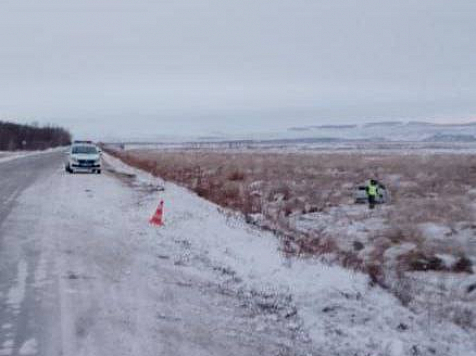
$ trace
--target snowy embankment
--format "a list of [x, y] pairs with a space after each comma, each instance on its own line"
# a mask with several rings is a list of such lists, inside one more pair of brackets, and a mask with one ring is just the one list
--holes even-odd
[[[164, 183], [148, 174], [125, 165], [117, 159], [104, 154], [105, 162], [139, 189], [150, 189], [150, 194], [145, 195], [137, 209], [137, 216], [145, 217], [151, 214], [161, 198], [165, 201], [165, 226], [160, 228], [150, 227], [145, 233], [147, 238], [164, 243], [181, 240], [187, 249], [176, 247], [177, 260], [192, 273], [206, 273], [220, 271], [228, 279], [224, 288], [248, 296], [252, 299], [260, 298], [265, 301], [257, 303], [263, 308], [275, 311], [271, 315], [278, 322], [289, 320], [288, 327], [300, 331], [311, 344], [313, 349], [324, 355], [399, 355], [476, 355], [476, 341], [470, 333], [450, 323], [433, 320], [428, 314], [418, 315], [408, 310], [393, 296], [381, 288], [371, 286], [367, 276], [338, 267], [324, 264], [317, 259], [301, 259], [284, 257], [279, 250], [279, 242], [274, 235], [248, 226], [241, 217], [204, 200], [187, 190], [170, 183]], [[165, 186], [164, 192], [153, 191], [154, 182]], [[257, 329], [265, 326], [257, 321]]]
[[56, 151], [60, 151], [66, 148], [62, 147], [59, 147], [61, 148], [55, 148], [39, 151], [0, 151], [0, 163], [11, 161], [20, 158], [42, 154], [50, 153]]
[[7, 162], [15, 159], [20, 158], [27, 156], [31, 154], [30, 152], [0, 152], [0, 163], [5, 162]]

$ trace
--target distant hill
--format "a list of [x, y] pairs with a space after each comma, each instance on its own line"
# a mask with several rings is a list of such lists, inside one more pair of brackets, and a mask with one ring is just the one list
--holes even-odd
[[383, 121], [381, 122], [372, 122], [366, 123], [362, 126], [367, 127], [390, 127], [404, 125], [405, 123], [401, 121]]
[[410, 121], [405, 125], [412, 126], [434, 126], [438, 124], [422, 121]]
[[358, 127], [358, 125], [318, 125], [314, 126], [310, 126], [294, 127], [289, 128], [288, 131], [303, 132], [307, 131], [320, 130], [335, 130], [354, 129]]
[[287, 130], [291, 131], [295, 131], [299, 132], [306, 131], [311, 131], [312, 129], [312, 127], [305, 126], [307, 127], [292, 127]]
[[23, 125], [9, 122], [4, 122], [0, 121], [0, 151], [31, 150], [38, 150], [67, 145], [71, 143], [71, 134], [65, 129], [60, 127], [52, 126]]
[[436, 123], [421, 121], [410, 121], [405, 124], [408, 126], [429, 126], [445, 128], [458, 127], [476, 127], [476, 122], [472, 122], [454, 123]]
[[431, 136], [424, 140], [427, 142], [476, 142], [476, 137], [475, 135], [463, 134], [453, 134], [455, 135], [447, 134], [436, 134], [432, 136]]
[[313, 126], [314, 128], [321, 129], [353, 129], [358, 127], [358, 125], [321, 125], [319, 126]]
[[358, 140], [416, 142], [474, 142], [476, 139], [476, 122], [443, 124], [444, 123], [434, 123], [422, 121], [411, 121], [407, 122], [395, 120], [393, 121], [380, 121], [364, 123], [359, 125], [328, 125], [314, 126], [294, 127], [289, 133], [293, 138], [302, 137], [316, 136], [316, 138], [329, 138], [345, 140]]

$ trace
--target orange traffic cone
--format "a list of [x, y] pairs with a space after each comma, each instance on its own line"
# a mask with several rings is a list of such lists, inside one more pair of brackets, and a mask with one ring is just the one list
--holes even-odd
[[152, 224], [158, 226], [162, 226], [164, 225], [163, 220], [163, 209], [164, 203], [165, 202], [161, 201], [159, 206], [156, 210], [156, 211], [149, 221]]

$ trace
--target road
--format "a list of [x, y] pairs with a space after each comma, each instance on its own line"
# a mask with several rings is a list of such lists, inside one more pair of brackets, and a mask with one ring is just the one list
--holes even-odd
[[[56, 152], [50, 154], [26, 157], [2, 163], [0, 167], [0, 224], [4, 221], [14, 204], [17, 197], [27, 188], [37, 180], [46, 179], [53, 173], [55, 168], [58, 168], [58, 162], [61, 158], [61, 153]], [[0, 229], [0, 240], [3, 234]]]
[[54, 152], [21, 158], [6, 162], [0, 164], [0, 308], [0, 339], [0, 355], [36, 354], [38, 346], [36, 338], [21, 339], [25, 335], [47, 335], [47, 330], [42, 328], [42, 324], [38, 322], [44, 317], [40, 314], [47, 312], [38, 297], [33, 280], [27, 278], [33, 270], [37, 269], [40, 259], [40, 240], [36, 241], [32, 240], [41, 214], [22, 214], [18, 217], [26, 220], [22, 221], [9, 214], [16, 208], [23, 210], [19, 199], [24, 191], [35, 184], [49, 180], [59, 168], [62, 156], [62, 152]]
[[171, 221], [167, 238], [148, 224], [141, 208], [156, 190], [149, 185], [132, 187], [111, 173], [100, 175], [69, 175], [62, 171], [62, 152], [53, 152], [0, 163], [0, 356], [37, 355], [41, 356], [168, 355], [310, 355], [309, 348], [294, 316], [280, 318], [264, 307], [257, 307], [246, 294], [233, 291], [230, 285], [235, 282], [232, 273], [209, 263], [206, 255], [193, 254], [186, 237], [175, 232], [171, 227], [187, 217]]

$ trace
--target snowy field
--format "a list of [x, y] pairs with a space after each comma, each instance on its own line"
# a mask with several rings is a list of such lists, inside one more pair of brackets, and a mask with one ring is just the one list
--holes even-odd
[[[279, 236], [280, 249], [293, 256], [318, 256], [324, 261], [368, 274], [371, 281], [394, 295], [403, 305], [417, 314], [425, 314], [435, 323], [450, 322], [472, 332], [476, 330], [474, 311], [476, 281], [474, 277], [474, 266], [476, 262], [476, 228], [473, 223], [476, 213], [474, 198], [476, 175], [475, 155], [460, 155], [456, 152], [424, 151], [390, 153], [353, 151], [332, 153], [247, 151], [240, 148], [224, 151], [196, 148], [184, 150], [141, 150], [115, 151], [125, 161], [192, 189], [198, 194], [226, 208], [243, 213], [249, 223], [274, 232]], [[369, 176], [377, 177], [390, 189], [390, 203], [370, 211], [366, 205], [354, 204], [354, 189]]]
[[346, 141], [338, 140], [329, 142], [325, 140], [321, 142], [317, 139], [305, 140], [298, 139], [289, 141], [218, 141], [204, 141], [169, 143], [128, 143], [114, 146], [121, 147], [126, 151], [141, 150], [157, 150], [170, 152], [191, 151], [201, 150], [204, 151], [216, 151], [234, 153], [261, 153], [265, 152], [272, 153], [307, 153], [324, 154], [340, 152], [341, 153], [351, 153], [389, 155], [405, 155], [417, 153], [430, 155], [435, 153], [448, 154], [460, 154], [471, 155], [476, 154], [476, 143], [468, 142], [424, 142], [416, 141], [412, 142], [404, 141]]
[[[165, 191], [142, 196], [140, 205], [135, 208], [139, 220], [151, 213], [156, 203], [163, 198], [165, 202], [166, 226], [157, 230], [140, 228], [146, 238], [167, 250], [184, 269], [200, 275], [219, 272], [221, 276], [221, 286], [227, 294], [240, 295], [266, 312], [254, 317], [256, 330], [266, 330], [268, 323], [285, 323], [292, 330], [299, 330], [300, 337], [292, 341], [289, 350], [297, 350], [300, 345], [309, 343], [312, 355], [476, 355], [476, 342], [473, 331], [465, 330], [447, 321], [436, 318], [430, 313], [416, 313], [403, 306], [397, 298], [385, 290], [371, 285], [369, 277], [334, 265], [329, 265], [312, 258], [303, 259], [283, 256], [280, 245], [275, 236], [251, 227], [241, 217], [202, 199], [190, 192], [171, 183], [165, 183]], [[150, 188], [154, 180], [151, 176], [132, 169], [108, 155], [105, 160], [117, 171], [126, 171], [124, 177], [140, 191], [141, 183]]]

